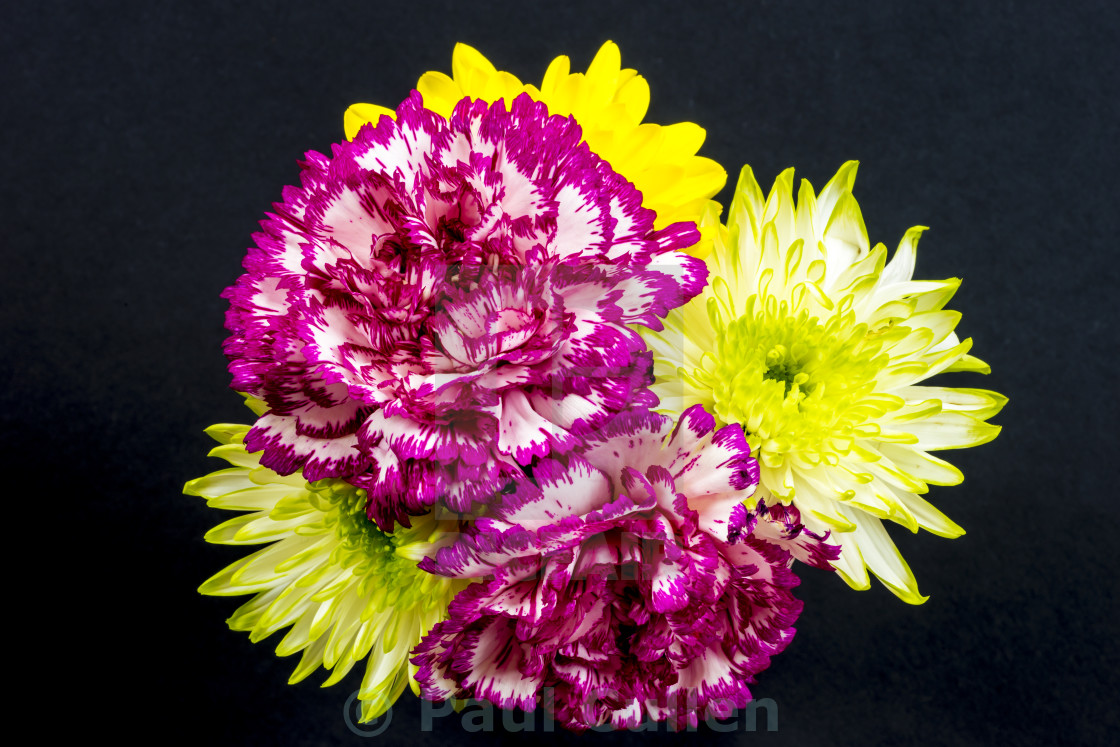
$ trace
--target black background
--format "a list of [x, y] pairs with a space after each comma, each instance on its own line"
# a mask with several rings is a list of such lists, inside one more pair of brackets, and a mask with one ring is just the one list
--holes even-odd
[[[425, 70], [449, 71], [453, 42], [468, 41], [502, 68], [537, 83], [552, 56], [568, 53], [580, 71], [608, 37], [652, 85], [651, 122], [695, 121], [708, 129], [705, 153], [734, 173], [748, 161], [765, 187], [788, 165], [819, 188], [846, 158], [862, 160], [856, 190], [872, 240], [894, 247], [908, 225], [931, 225], [920, 246], [917, 277], [965, 279], [951, 307], [965, 313], [959, 329], [995, 373], [942, 377], [942, 384], [993, 388], [1010, 396], [995, 443], [947, 455], [967, 474], [963, 486], [933, 489], [933, 501], [969, 531], [957, 541], [893, 531], [930, 602], [908, 607], [880, 586], [858, 594], [829, 574], [805, 569], [798, 637], [753, 690], [779, 704], [778, 732], [683, 735], [586, 735], [583, 743], [654, 741], [787, 744], [1106, 744], [1117, 728], [1115, 402], [1117, 192], [1117, 5], [1110, 2], [674, 2], [638, 3], [348, 2], [222, 2], [48, 3], [8, 6], [0, 31], [5, 177], [2, 181], [0, 418], [6, 477], [9, 647], [31, 662], [8, 661], [7, 678], [22, 687], [53, 715], [34, 724], [41, 735], [161, 744], [183, 736], [216, 744], [359, 744], [346, 727], [342, 707], [361, 675], [324, 690], [319, 674], [295, 688], [284, 683], [295, 665], [223, 625], [240, 600], [201, 597], [195, 587], [244, 551], [204, 544], [202, 533], [223, 518], [180, 490], [184, 481], [217, 468], [203, 426], [251, 417], [227, 386], [221, 290], [233, 281], [258, 219], [296, 174], [300, 154], [342, 139], [342, 111], [357, 100], [395, 106]], [[406, 693], [381, 741], [395, 744], [513, 743], [527, 736], [471, 734], [452, 717], [421, 733], [417, 700]], [[568, 737], [537, 733], [541, 744]]]

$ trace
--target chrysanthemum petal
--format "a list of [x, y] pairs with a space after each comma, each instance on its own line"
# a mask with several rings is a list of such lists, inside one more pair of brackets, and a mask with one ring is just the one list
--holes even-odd
[[964, 355], [944, 370], [949, 371], [965, 371], [986, 374], [992, 373], [989, 365], [983, 361], [971, 355]]
[[228, 469], [221, 470], [187, 482], [184, 488], [184, 494], [204, 497], [209, 499], [214, 498], [246, 489], [255, 487], [255, 483], [249, 478], [249, 469], [242, 467], [236, 467]]
[[396, 112], [392, 109], [374, 104], [360, 103], [349, 106], [344, 115], [344, 130], [348, 139], [353, 139], [362, 125], [371, 122], [378, 122], [382, 116], [387, 116], [396, 119]]
[[904, 502], [922, 528], [940, 536], [948, 538], [955, 538], [965, 534], [965, 530], [958, 525], [920, 496], [907, 493], [899, 494], [899, 499]]
[[[929, 599], [919, 593], [916, 579], [878, 518], [860, 518], [851, 539], [859, 548], [860, 553], [869, 570], [900, 598], [911, 604], [921, 604]], [[841, 541], [848, 544], [848, 537], [843, 537]]]
[[900, 388], [896, 393], [909, 400], [937, 400], [941, 402], [944, 409], [966, 413], [975, 418], [985, 420], [999, 413], [1007, 403], [1008, 398], [994, 391], [978, 389], [923, 386], [917, 386]]
[[248, 431], [248, 426], [237, 424], [220, 423], [208, 427], [203, 431], [212, 438], [222, 444], [227, 444], [235, 442], [241, 442]]
[[1001, 428], [964, 413], [954, 412], [943, 412], [903, 426], [905, 432], [917, 438], [916, 446], [927, 451], [932, 450], [965, 448], [986, 443], [997, 436]]
[[879, 451], [898, 468], [907, 474], [923, 482], [938, 485], [957, 485], [963, 481], [964, 476], [957, 468], [945, 461], [932, 456], [921, 449], [914, 446], [881, 442], [878, 446]]

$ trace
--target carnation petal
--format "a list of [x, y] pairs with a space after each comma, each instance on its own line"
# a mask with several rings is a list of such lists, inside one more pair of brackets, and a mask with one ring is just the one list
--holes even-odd
[[269, 413], [260, 418], [246, 437], [246, 447], [253, 451], [264, 451], [260, 463], [283, 475], [291, 474], [302, 465], [303, 472], [307, 479], [319, 479], [324, 475], [349, 475], [361, 472], [369, 466], [369, 459], [358, 450], [358, 436], [353, 432], [344, 432], [359, 423], [360, 413], [356, 403], [350, 402], [335, 408], [327, 408], [308, 405], [302, 415], [309, 420], [301, 420], [298, 416]]
[[521, 645], [510, 631], [513, 623], [505, 618], [495, 617], [481, 630], [472, 634], [467, 645], [468, 655], [464, 657], [461, 666], [468, 671], [463, 680], [463, 686], [473, 688], [478, 697], [485, 699], [504, 709], [519, 708], [530, 711], [536, 706], [537, 694], [542, 684], [538, 679], [524, 676], [520, 670], [525, 654]]

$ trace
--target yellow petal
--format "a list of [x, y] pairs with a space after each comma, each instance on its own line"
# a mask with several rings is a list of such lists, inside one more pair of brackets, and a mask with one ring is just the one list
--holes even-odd
[[965, 355], [944, 370], [949, 372], [958, 371], [967, 371], [985, 374], [991, 373], [991, 369], [989, 365], [983, 361], [971, 355]]
[[449, 118], [453, 111], [455, 104], [465, 96], [461, 87], [452, 78], [441, 72], [432, 71], [422, 75], [417, 84], [417, 90], [421, 93], [425, 107], [439, 114], [445, 118]]
[[463, 43], [457, 43], [453, 51], [452, 62], [453, 77], [467, 96], [478, 98], [490, 77], [496, 75], [497, 71], [493, 64], [477, 50], [470, 46]]
[[344, 114], [344, 129], [347, 139], [352, 140], [364, 124], [370, 123], [377, 125], [382, 117], [387, 116], [395, 120], [396, 114], [394, 110], [374, 104], [358, 103], [350, 106]]
[[600, 48], [587, 69], [587, 79], [598, 85], [613, 86], [621, 70], [621, 54], [617, 45], [611, 41], [607, 41]]

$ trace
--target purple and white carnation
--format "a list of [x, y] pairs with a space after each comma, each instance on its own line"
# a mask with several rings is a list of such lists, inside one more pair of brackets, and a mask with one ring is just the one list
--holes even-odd
[[502, 489], [534, 459], [565, 452], [621, 410], [651, 404], [648, 352], [630, 323], [661, 329], [661, 318], [699, 293], [707, 277], [704, 263], [679, 252], [699, 240], [694, 224], [680, 223], [654, 231], [654, 212], [642, 207], [642, 194], [581, 143], [581, 130], [572, 118], [548, 115], [546, 107], [523, 94], [507, 106], [463, 99], [448, 120], [426, 109], [415, 91], [391, 117], [363, 127], [354, 140], [333, 146], [331, 156], [308, 152], [299, 187], [286, 187], [244, 261], [245, 274], [224, 294], [230, 301], [226, 349], [235, 388], [264, 400], [269, 408], [245, 438], [248, 449], [263, 452], [261, 463], [284, 475], [301, 468], [307, 480], [339, 476], [370, 490], [372, 517], [384, 526], [441, 501], [460, 512]]
[[646, 719], [696, 725], [699, 716], [724, 716], [751, 701], [748, 685], [791, 640], [802, 605], [790, 592], [799, 581], [790, 568], [794, 557], [826, 569], [839, 550], [803, 528], [793, 507], [743, 506], [758, 483], [758, 468], [738, 424], [716, 430], [713, 418], [698, 405], [685, 412], [676, 428], [668, 417], [646, 412], [627, 413], [588, 437], [578, 454], [540, 460], [517, 490], [490, 504], [485, 515], [469, 524], [457, 541], [421, 563], [426, 570], [448, 576], [483, 579], [460, 593], [451, 604], [449, 619], [435, 626], [413, 652], [423, 696], [430, 699], [471, 698], [488, 700], [503, 708], [533, 709], [543, 688], [553, 690], [552, 709], [562, 724], [576, 731], [603, 724], [630, 729]]

